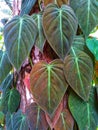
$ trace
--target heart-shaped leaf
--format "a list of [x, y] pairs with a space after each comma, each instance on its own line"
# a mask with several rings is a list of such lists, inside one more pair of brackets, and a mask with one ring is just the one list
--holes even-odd
[[47, 114], [46, 113], [46, 118], [49, 125], [51, 129], [53, 129], [58, 120], [63, 109], [63, 100], [59, 105], [55, 112], [54, 116], [52, 118]]
[[78, 97], [74, 92], [70, 93], [69, 100], [69, 106], [70, 110], [76, 121], [78, 125], [79, 129], [80, 130], [97, 130], [98, 128], [98, 106], [96, 100], [96, 93], [94, 88], [90, 93], [90, 98], [88, 102], [85, 102]]
[[93, 64], [92, 60], [87, 54], [82, 51], [75, 49], [72, 47], [71, 50], [72, 51], [70, 55], [65, 58], [64, 65], [64, 74], [65, 72], [66, 79], [73, 90], [84, 100], [88, 100], [91, 87], [91, 85], [93, 74]]
[[36, 45], [42, 52], [43, 50], [43, 46], [45, 42], [46, 38], [45, 38], [43, 29], [42, 24], [42, 13], [38, 13], [40, 14], [33, 14], [32, 17], [35, 22], [37, 27], [38, 27], [38, 35], [36, 41]]
[[2, 102], [3, 112], [6, 113], [8, 111], [12, 113], [16, 111], [19, 106], [20, 102], [20, 95], [18, 91], [14, 88], [10, 90], [7, 90], [5, 94], [3, 95]]
[[29, 14], [34, 5], [35, 5], [36, 1], [37, 0], [22, 0], [21, 10], [20, 15]]
[[60, 60], [58, 59], [53, 61], [49, 64], [45, 63], [47, 62], [41, 61], [34, 65], [34, 67], [33, 67], [30, 75], [31, 91], [35, 100], [40, 106], [43, 110], [51, 116], [53, 117], [53, 115], [64, 95], [66, 91], [67, 87], [67, 83], [66, 83], [63, 71], [63, 62]]
[[54, 128], [54, 130], [73, 130], [74, 125], [74, 121], [71, 114], [68, 109], [65, 109], [61, 112], [60, 117], [57, 122]]
[[35, 104], [37, 103], [32, 103], [31, 105], [26, 108], [26, 114], [29, 124], [30, 130], [47, 130], [49, 126], [46, 120], [44, 111], [40, 110], [42, 109], [37, 105]]
[[57, 5], [61, 6], [63, 4], [69, 4], [69, 0], [44, 0], [44, 4], [45, 6], [51, 3], [57, 4]]
[[12, 66], [8, 58], [7, 53], [2, 51], [1, 49], [0, 52], [0, 83], [4, 80], [12, 68]]
[[46, 8], [43, 14], [43, 26], [45, 34], [46, 37], [50, 45], [56, 53], [60, 58], [64, 59], [65, 55], [69, 52], [73, 39], [76, 33], [77, 27], [77, 19], [73, 11], [70, 7], [66, 5], [62, 5], [61, 8], [58, 8], [58, 6], [54, 4], [49, 4]]
[[25, 15], [21, 17], [19, 16], [15, 16], [11, 21], [7, 23], [4, 29], [4, 36], [5, 44], [8, 55], [11, 62], [15, 67], [18, 71], [19, 70], [23, 62], [27, 57], [29, 53], [31, 50], [32, 46], [33, 46], [36, 39], [37, 33], [37, 28], [31, 17], [27, 15]]
[[95, 57], [97, 61], [98, 59], [98, 40], [94, 38], [90, 39], [92, 38], [90, 38], [86, 40], [86, 44], [89, 49], [93, 54]]
[[[27, 119], [26, 115], [23, 114], [21, 110], [18, 110], [18, 112], [14, 114], [7, 113], [6, 120], [6, 124], [7, 130], [29, 130], [28, 122]], [[33, 115], [32, 114], [32, 116], [33, 116]]]
[[82, 30], [85, 36], [87, 37], [94, 28], [98, 23], [98, 1], [96, 0], [71, 0], [70, 3], [71, 6], [74, 10], [76, 14], [76, 15], [78, 18], [79, 23]]
[[0, 89], [3, 93], [4, 95], [6, 92], [6, 91], [11, 89], [13, 81], [13, 75], [9, 74], [5, 79], [0, 86]]

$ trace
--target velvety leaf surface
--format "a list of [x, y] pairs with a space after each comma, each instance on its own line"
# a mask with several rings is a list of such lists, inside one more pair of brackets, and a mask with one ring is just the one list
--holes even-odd
[[2, 51], [1, 49], [0, 52], [0, 83], [4, 80], [12, 68], [12, 66], [8, 58], [7, 53]]
[[21, 110], [18, 110], [18, 112], [14, 114], [7, 113], [6, 120], [6, 124], [7, 130], [29, 130], [28, 122], [27, 119], [26, 115], [23, 114]]
[[38, 13], [40, 14], [33, 14], [32, 17], [35, 22], [37, 27], [38, 27], [38, 35], [36, 41], [36, 45], [42, 52], [43, 50], [43, 46], [45, 42], [46, 38], [45, 38], [43, 29], [42, 24], [42, 13]]
[[98, 106], [96, 100], [96, 96], [95, 89], [90, 92], [90, 97], [88, 102], [85, 102], [78, 97], [74, 92], [70, 93], [69, 100], [69, 106], [70, 110], [76, 121], [78, 125], [79, 129], [80, 130], [97, 130], [98, 128]]
[[67, 83], [66, 83], [63, 71], [63, 62], [60, 60], [58, 59], [53, 61], [49, 64], [45, 63], [47, 62], [41, 61], [34, 65], [34, 67], [32, 69], [30, 76], [31, 91], [35, 100], [40, 106], [43, 110], [51, 116], [53, 116], [53, 115], [56, 110], [56, 108], [57, 108], [65, 93], [67, 88]]
[[4, 36], [5, 44], [8, 55], [11, 62], [15, 67], [18, 71], [19, 70], [23, 62], [27, 57], [29, 53], [31, 50], [32, 46], [33, 46], [36, 39], [37, 33], [37, 28], [31, 17], [27, 15], [25, 15], [21, 17], [19, 16], [15, 16], [11, 21], [7, 23], [4, 29]]
[[69, 52], [73, 39], [77, 29], [77, 19], [72, 9], [67, 5], [62, 5], [60, 9], [57, 5], [53, 4], [49, 4], [45, 9], [44, 13], [43, 14], [43, 26], [46, 38], [48, 41], [50, 45], [56, 53], [60, 58], [64, 59], [65, 55]]
[[0, 86], [0, 89], [3, 93], [4, 95], [6, 92], [6, 91], [11, 89], [13, 81], [13, 75], [9, 74], [4, 80]]
[[37, 105], [35, 104], [37, 103], [33, 103], [27, 107], [26, 110], [26, 114], [29, 124], [30, 130], [47, 130], [49, 126], [46, 120], [44, 111], [40, 110], [42, 109]]
[[53, 129], [57, 122], [63, 109], [63, 100], [59, 105], [55, 112], [53, 117], [51, 117], [47, 114], [46, 113], [46, 118], [49, 125], [51, 129]]
[[96, 0], [70, 0], [70, 4], [71, 6], [74, 10], [76, 14], [76, 15], [78, 18], [79, 23], [82, 30], [85, 36], [87, 37], [94, 28], [98, 23], [98, 1]]
[[88, 100], [91, 87], [91, 85], [93, 74], [93, 64], [92, 60], [87, 54], [82, 51], [72, 48], [71, 47], [71, 51], [72, 51], [70, 55], [65, 58], [64, 65], [64, 71], [66, 79], [73, 90], [84, 100]]
[[51, 3], [57, 4], [57, 5], [61, 6], [63, 4], [69, 4], [69, 0], [44, 0], [44, 4], [45, 6]]
[[36, 1], [37, 0], [22, 0], [21, 10], [20, 15], [29, 14], [34, 5], [35, 5]]
[[86, 44], [89, 49], [93, 54], [94, 55], [96, 60], [98, 60], [98, 40], [94, 38], [90, 39], [92, 38], [90, 38], [86, 40]]
[[57, 122], [54, 128], [54, 130], [73, 130], [74, 122], [74, 121], [71, 114], [68, 109], [65, 109], [61, 112], [60, 117]]
[[20, 95], [18, 91], [14, 88], [10, 90], [7, 90], [5, 94], [3, 95], [2, 102], [3, 112], [6, 113], [8, 111], [12, 113], [16, 111], [19, 106], [20, 100]]

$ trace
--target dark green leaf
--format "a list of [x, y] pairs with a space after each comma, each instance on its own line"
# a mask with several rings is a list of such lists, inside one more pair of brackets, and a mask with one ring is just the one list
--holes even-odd
[[[28, 122], [26, 116], [27, 115], [25, 115], [20, 111], [22, 110], [18, 110], [18, 112], [14, 114], [7, 113], [6, 119], [7, 129], [8, 130], [29, 130]], [[33, 116], [33, 115], [32, 114], [32, 116]]]
[[46, 37], [50, 45], [56, 53], [60, 58], [64, 59], [65, 55], [68, 54], [69, 51], [74, 37], [76, 33], [77, 27], [77, 19], [73, 11], [70, 7], [66, 5], [62, 5], [61, 8], [58, 8], [58, 6], [54, 4], [51, 4], [47, 6], [44, 12], [43, 17], [43, 26]]
[[11, 21], [7, 23], [4, 29], [4, 36], [5, 44], [8, 55], [11, 62], [15, 67], [18, 71], [19, 70], [23, 62], [27, 57], [29, 53], [31, 50], [32, 46], [33, 46], [36, 39], [37, 33], [37, 28], [31, 17], [27, 15], [25, 15], [21, 17], [19, 16], [15, 16]]
[[35, 22], [37, 27], [38, 27], [38, 36], [36, 40], [36, 45], [42, 52], [43, 50], [43, 46], [44, 44], [46, 39], [44, 35], [42, 24], [42, 13], [38, 13], [40, 14], [33, 14], [32, 17]]
[[86, 40], [86, 44], [89, 49], [93, 54], [94, 55], [96, 60], [98, 60], [98, 40], [94, 38], [90, 39], [92, 38], [90, 38]]
[[80, 130], [97, 130], [98, 128], [98, 106], [96, 100], [96, 96], [95, 89], [91, 91], [90, 94], [90, 98], [88, 102], [85, 102], [78, 97], [74, 92], [70, 93], [69, 100], [69, 106], [70, 110], [76, 121], [78, 125], [79, 129]]
[[29, 104], [31, 105], [27, 107], [26, 112], [27, 117], [29, 124], [30, 130], [47, 130], [49, 126], [48, 125], [47, 121], [46, 120], [44, 111], [42, 111], [40, 107], [34, 103], [31, 103], [33, 104]]
[[3, 81], [11, 70], [12, 68], [12, 66], [8, 58], [7, 53], [0, 50], [0, 83]]
[[78, 18], [79, 23], [82, 30], [85, 36], [87, 37], [94, 28], [98, 23], [98, 1], [96, 0], [71, 0], [70, 3], [71, 6], [74, 10], [76, 14], [76, 15]]
[[47, 62], [41, 61], [34, 65], [34, 67], [32, 69], [30, 77], [31, 89], [33, 96], [36, 101], [45, 112], [47, 112], [50, 116], [54, 116], [53, 115], [56, 110], [56, 108], [57, 108], [65, 93], [68, 86], [65, 80], [64, 74], [63, 71], [63, 62], [60, 60], [58, 59], [53, 61], [49, 64], [45, 63]]
[[64, 65], [64, 71], [66, 78], [66, 79], [73, 90], [84, 100], [88, 100], [91, 87], [92, 78], [93, 74], [93, 64], [92, 60], [87, 54], [82, 51], [75, 49], [72, 47], [71, 50], [72, 51], [70, 55], [65, 58]]
[[11, 112], [12, 113], [16, 111], [19, 106], [20, 102], [20, 95], [18, 91], [14, 88], [10, 90], [7, 90], [5, 94], [3, 95], [2, 102], [3, 112], [6, 113], [7, 113], [7, 111]]
[[21, 10], [20, 15], [29, 14], [34, 5], [35, 5], [36, 1], [37, 0], [22, 0]]
[[13, 81], [13, 75], [9, 74], [5, 79], [0, 86], [0, 90], [4, 93], [2, 94], [5, 94], [7, 90], [11, 89]]

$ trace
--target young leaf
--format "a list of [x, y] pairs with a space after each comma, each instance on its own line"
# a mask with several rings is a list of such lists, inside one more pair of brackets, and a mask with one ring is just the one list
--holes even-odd
[[62, 5], [61, 8], [58, 8], [58, 6], [54, 4], [49, 4], [46, 8], [43, 14], [43, 26], [45, 34], [46, 37], [50, 45], [56, 53], [60, 58], [64, 59], [65, 55], [68, 54], [69, 51], [74, 37], [77, 29], [77, 19], [73, 11], [70, 7], [66, 5]]
[[74, 125], [74, 121], [71, 114], [68, 109], [65, 109], [61, 112], [60, 117], [57, 122], [54, 128], [54, 130], [73, 130]]
[[82, 30], [85, 36], [87, 37], [94, 28], [98, 23], [98, 1], [96, 0], [71, 0], [70, 3], [71, 6], [74, 10], [76, 14], [76, 15], [78, 18], [79, 23]]
[[86, 40], [86, 44], [89, 49], [93, 54], [94, 55], [96, 60], [98, 60], [98, 40], [94, 38], [90, 39], [92, 38], [90, 38]]
[[37, 27], [38, 27], [38, 35], [36, 41], [36, 45], [42, 52], [43, 50], [43, 45], [44, 45], [46, 38], [45, 40], [44, 32], [42, 26], [42, 13], [38, 13], [40, 14], [33, 14], [32, 17], [35, 22]]
[[20, 15], [29, 14], [34, 5], [35, 5], [36, 1], [37, 0], [22, 0], [21, 10]]
[[6, 77], [12, 68], [12, 66], [8, 58], [7, 53], [2, 51], [1, 49], [0, 52], [0, 85], [1, 83]]
[[2, 102], [3, 112], [6, 113], [8, 111], [11, 113], [15, 112], [19, 106], [20, 102], [20, 95], [18, 91], [14, 88], [10, 90], [7, 90], [5, 94], [3, 95]]
[[91, 59], [87, 54], [82, 51], [76, 49], [72, 47], [71, 49], [72, 53], [73, 54], [71, 54], [65, 58], [64, 65], [64, 71], [66, 79], [73, 90], [84, 100], [88, 100], [91, 87], [91, 85], [93, 74], [93, 63]]
[[44, 4], [45, 6], [51, 3], [58, 4], [56, 5], [61, 6], [63, 4], [69, 4], [69, 0], [44, 0]]
[[32, 46], [33, 46], [36, 39], [37, 33], [37, 28], [31, 17], [27, 15], [25, 15], [21, 17], [19, 16], [15, 16], [11, 21], [7, 23], [4, 29], [4, 36], [5, 44], [8, 55], [11, 62], [15, 67], [18, 71], [19, 70], [23, 62], [27, 57], [29, 53], [31, 50]]
[[47, 62], [41, 61], [34, 65], [34, 67], [33, 67], [30, 75], [31, 91], [35, 100], [45, 112], [49, 114], [51, 117], [53, 116], [55, 111], [63, 97], [65, 93], [68, 86], [65, 80], [64, 74], [63, 71], [63, 62], [60, 60], [58, 59], [53, 61], [49, 64], [45, 63]]
[[96, 93], [94, 88], [91, 89], [93, 89], [90, 93], [90, 97], [88, 102], [85, 102], [78, 97], [74, 92], [71, 92], [69, 98], [69, 106], [70, 110], [76, 121], [78, 125], [79, 129], [80, 130], [97, 130], [98, 128], [98, 106], [96, 100]]
[[29, 130], [28, 122], [27, 119], [26, 115], [23, 114], [21, 110], [18, 110], [18, 112], [14, 114], [7, 113], [6, 119], [7, 129], [8, 130]]
[[31, 105], [26, 108], [26, 114], [29, 124], [30, 130], [47, 130], [49, 126], [48, 125], [48, 124], [46, 120], [44, 111], [42, 111], [40, 107], [37, 105], [35, 104], [37, 103], [32, 103]]
[[56, 124], [57, 123], [61, 113], [63, 109], [63, 102], [62, 100], [55, 112], [54, 116], [52, 117], [50, 117], [46, 112], [46, 119], [51, 129], [53, 129]]

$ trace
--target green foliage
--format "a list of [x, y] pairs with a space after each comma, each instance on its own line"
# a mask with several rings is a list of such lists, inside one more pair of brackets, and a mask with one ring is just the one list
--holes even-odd
[[[19, 5], [16, 1], [14, 4], [15, 10], [18, 11], [19, 16], [14, 16], [11, 20], [7, 22], [4, 28], [4, 43], [2, 41], [1, 47], [0, 54], [0, 129], [15, 130], [47, 130], [51, 129], [56, 130], [98, 130], [98, 87], [96, 90], [93, 86], [98, 86], [98, 82], [96, 82], [98, 78], [98, 62], [95, 60], [98, 60], [98, 40], [89, 36], [90, 32], [96, 28], [98, 21], [98, 0], [43, 0], [37, 0], [22, 0], [21, 10], [17, 10]], [[3, 38], [3, 36], [0, 36], [0, 42]]]

